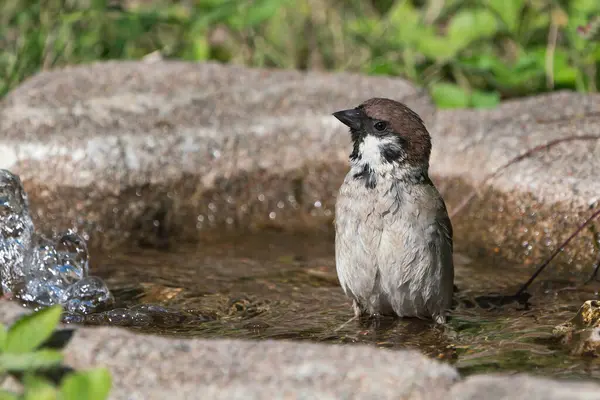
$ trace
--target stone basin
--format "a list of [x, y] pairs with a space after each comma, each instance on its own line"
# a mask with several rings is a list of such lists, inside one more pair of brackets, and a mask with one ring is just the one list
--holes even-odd
[[[488, 392], [488, 398], [600, 398], [600, 387], [592, 383], [564, 383], [523, 375], [489, 375], [466, 342], [483, 343], [484, 335], [531, 352], [553, 351], [551, 346], [519, 341], [536, 329], [535, 341], [551, 340], [551, 325], [597, 293], [595, 286], [571, 292], [589, 275], [597, 256], [593, 233], [585, 231], [564, 249], [534, 289], [533, 312], [511, 305], [509, 313], [485, 314], [462, 307], [447, 332], [403, 326], [381, 340], [361, 340], [361, 329], [330, 340], [324, 335], [345, 318], [346, 306], [332, 271], [331, 234], [335, 196], [346, 170], [350, 142], [346, 129], [329, 114], [335, 110], [351, 107], [372, 96], [389, 97], [405, 102], [422, 116], [433, 137], [431, 172], [451, 211], [458, 249], [457, 283], [463, 300], [497, 291], [510, 294], [598, 205], [600, 198], [600, 140], [572, 140], [539, 152], [509, 167], [491, 181], [485, 178], [527, 150], [561, 138], [600, 135], [600, 96], [561, 92], [508, 102], [493, 110], [440, 111], [435, 108], [424, 91], [400, 79], [244, 68], [230, 65], [162, 62], [110, 62], [43, 72], [25, 82], [0, 102], [0, 166], [20, 176], [28, 193], [36, 227], [43, 232], [75, 226], [90, 242], [92, 265], [127, 302], [126, 294], [136, 290], [137, 300], [203, 309], [217, 303], [221, 321], [230, 321], [240, 313], [261, 311], [262, 304], [230, 297], [229, 261], [245, 267], [252, 282], [234, 287], [252, 291], [252, 283], [278, 290], [271, 271], [276, 268], [293, 271], [276, 279], [291, 287], [317, 287], [314, 305], [326, 299], [335, 316], [312, 319], [306, 338], [330, 344], [309, 344], [298, 334], [250, 335], [237, 324], [227, 331], [220, 325], [213, 335], [193, 329], [156, 329], [150, 337], [116, 327], [80, 327], [67, 350], [67, 361], [77, 369], [106, 364], [114, 374], [113, 398], [205, 398], [442, 398], [475, 399]], [[230, 236], [270, 238], [272, 234], [288, 237], [316, 236], [308, 261], [259, 259], [260, 245], [254, 246], [246, 264], [242, 253], [220, 263], [219, 256], [202, 262], [206, 283], [181, 267], [187, 260], [204, 257], [203, 249], [224, 249], [217, 239]], [[535, 360], [501, 360], [498, 372], [548, 372], [535, 356]], [[400, 346], [400, 338], [410, 344], [418, 334], [428, 339], [413, 346], [438, 362]], [[7, 322], [22, 310], [2, 301], [2, 321]], [[551, 297], [552, 305], [540, 319], [534, 312]], [[554, 376], [599, 379], [597, 373]], [[583, 370], [582, 361], [572, 358], [570, 366]], [[477, 195], [464, 207], [460, 206], [474, 189]], [[210, 287], [222, 288], [211, 298]]]

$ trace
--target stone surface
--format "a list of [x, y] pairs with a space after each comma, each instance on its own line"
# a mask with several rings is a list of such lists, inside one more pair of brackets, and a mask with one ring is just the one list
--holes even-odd
[[[112, 373], [113, 387], [110, 398], [127, 400], [178, 399], [289, 399], [349, 399], [353, 398], [376, 399], [431, 399], [442, 398], [459, 376], [455, 369], [448, 365], [429, 359], [415, 351], [392, 351], [364, 346], [323, 345], [282, 341], [262, 341], [179, 339], [147, 335], [138, 335], [120, 328], [78, 328], [65, 350], [65, 364], [77, 369], [106, 366]], [[13, 302], [0, 301], [0, 322], [11, 322], [24, 311]]]
[[[405, 102], [423, 117], [434, 139], [431, 169], [452, 211], [475, 186], [479, 195], [454, 219], [458, 241], [495, 252], [507, 259], [539, 258], [553, 249], [600, 199], [600, 141], [570, 141], [536, 154], [503, 171], [496, 179], [484, 184], [484, 179], [512, 158], [549, 141], [572, 136], [600, 135], [600, 96], [562, 92], [508, 102], [493, 110], [436, 111], [425, 92], [400, 79], [351, 75], [250, 69], [234, 66], [161, 61], [156, 63], [112, 62], [43, 72], [24, 83], [0, 102], [0, 166], [20, 175], [28, 192], [36, 223], [42, 231], [61, 230], [75, 226], [96, 245], [117, 245], [134, 240], [139, 244], [160, 245], [174, 238], [193, 239], [207, 227], [243, 228], [268, 225], [322, 227], [331, 221], [335, 194], [345, 172], [350, 140], [345, 128], [330, 115], [332, 111], [353, 106], [372, 96], [391, 97]], [[137, 335], [115, 328], [80, 328], [66, 351], [67, 362], [78, 368], [107, 365], [115, 378], [114, 399], [196, 398], [200, 392], [203, 398], [342, 398], [471, 399], [478, 398], [596, 399], [600, 388], [594, 384], [561, 383], [524, 376], [473, 376], [459, 382], [454, 368], [429, 360], [414, 352], [279, 342], [262, 342], [186, 340]], [[589, 237], [582, 237], [564, 250], [563, 260], [574, 259], [578, 270], [594, 257]], [[4, 301], [0, 303], [0, 320], [12, 323], [24, 310]]]
[[[77, 369], [84, 369], [103, 366], [111, 371], [113, 382], [110, 398], [115, 400], [187, 399], [235, 400], [290, 399], [340, 399], [473, 400], [477, 399], [496, 400], [577, 400], [600, 399], [600, 385], [586, 382], [555, 381], [524, 375], [476, 375], [462, 378], [452, 366], [429, 359], [413, 350], [393, 351], [364, 346], [323, 345], [283, 341], [262, 341], [178, 339], [148, 335], [137, 335], [121, 328], [82, 328], [77, 329], [64, 351], [66, 364]], [[15, 303], [3, 300], [0, 304], [0, 323], [10, 324], [19, 316], [27, 312]], [[13, 390], [20, 390], [15, 382], [7, 381], [1, 387]]]
[[282, 341], [185, 340], [136, 335], [120, 329], [101, 328], [97, 329], [80, 329], [67, 349], [66, 363], [78, 367], [106, 365], [112, 371], [115, 379], [114, 399], [197, 398], [198, 394], [207, 399], [279, 399], [287, 398], [310, 399], [339, 399], [362, 398], [385, 399], [405, 398], [410, 399], [440, 398], [458, 378], [458, 373], [451, 367], [428, 359], [415, 351], [394, 352], [367, 347], [308, 344]]
[[[521, 161], [484, 185], [484, 179], [509, 160], [536, 146], [567, 136], [600, 135], [600, 95], [585, 95], [563, 92], [507, 102], [492, 110], [436, 111], [425, 92], [400, 79], [342, 74], [307, 73], [168, 61], [150, 62], [110, 62], [43, 72], [21, 85], [0, 102], [0, 166], [20, 175], [29, 194], [37, 226], [44, 231], [75, 227], [91, 240], [91, 245], [114, 246], [128, 242], [154, 246], [164, 246], [173, 240], [195, 239], [210, 227], [242, 229], [270, 226], [288, 229], [331, 228], [335, 196], [346, 169], [350, 141], [345, 127], [329, 114], [333, 111], [355, 105], [372, 96], [391, 97], [405, 102], [422, 115], [434, 138], [431, 172], [441, 188], [452, 213], [475, 187], [478, 195], [453, 219], [458, 243], [471, 243], [470, 249], [487, 249], [491, 255], [522, 263], [535, 263], [545, 256], [589, 214], [589, 207], [597, 204], [600, 191], [600, 140], [568, 141]], [[572, 262], [571, 271], [588, 270], [594, 257], [589, 235], [582, 235], [562, 252], [560, 262]]]
[[[37, 212], [36, 223], [47, 230], [58, 225], [77, 225], [94, 239], [118, 241], [137, 231], [155, 231], [156, 236], [191, 232], [191, 237], [201, 227], [222, 224], [248, 225], [261, 219], [272, 222], [274, 210], [278, 221], [299, 213], [331, 214], [331, 198], [338, 185], [348, 150], [349, 136], [330, 114], [334, 111], [356, 105], [367, 96], [382, 95], [404, 100], [427, 118], [433, 115], [434, 110], [427, 96], [405, 81], [345, 74], [338, 75], [252, 69], [214, 64], [198, 64], [179, 62], [160, 62], [155, 64], [133, 63], [107, 63], [43, 73], [31, 79], [7, 96], [0, 106], [0, 166], [20, 175]], [[313, 210], [316, 201], [322, 201], [321, 209]]]
[[454, 386], [447, 398], [455, 400], [477, 400], [481, 399], [492, 400], [593, 400], [600, 399], [600, 385], [584, 382], [555, 381], [523, 375], [504, 376], [500, 375], [475, 375], [467, 378]]
[[598, 140], [585, 140], [565, 142], [546, 151], [542, 151], [511, 166], [489, 183], [503, 192], [521, 191], [535, 194], [538, 201], [548, 204], [563, 202], [575, 207], [586, 208], [600, 201], [600, 180], [596, 178], [600, 172], [600, 95], [589, 96], [567, 92], [558, 92], [525, 99], [505, 102], [495, 109], [478, 111], [474, 110], [439, 111], [430, 129], [437, 134], [432, 153], [432, 173], [447, 177], [455, 176], [473, 182], [479, 182], [515, 157], [534, 147], [567, 137], [596, 136]]

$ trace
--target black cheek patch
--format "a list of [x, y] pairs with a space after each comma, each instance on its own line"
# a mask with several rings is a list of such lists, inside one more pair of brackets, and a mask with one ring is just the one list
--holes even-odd
[[401, 143], [397, 144], [391, 144], [384, 146], [382, 146], [381, 150], [381, 154], [384, 159], [389, 163], [391, 163], [398, 160], [404, 155], [404, 151]]
[[352, 176], [356, 179], [363, 179], [365, 182], [365, 187], [369, 189], [373, 189], [376, 188], [377, 184], [375, 174], [368, 164], [364, 164], [362, 171], [358, 172]]

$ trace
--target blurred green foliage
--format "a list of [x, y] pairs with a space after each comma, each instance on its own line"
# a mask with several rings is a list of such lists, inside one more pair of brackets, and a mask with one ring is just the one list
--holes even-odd
[[[50, 345], [54, 331], [60, 320], [62, 310], [61, 306], [53, 306], [21, 318], [8, 329], [0, 323], [0, 382], [10, 375], [17, 379], [23, 385], [23, 393], [17, 394], [0, 388], [0, 399], [13, 400], [103, 400], [107, 398], [111, 387], [111, 378], [109, 373], [105, 368], [100, 368], [82, 372], [71, 372], [63, 376], [57, 386], [52, 380], [57, 380], [56, 373], [61, 366], [63, 358], [55, 343]], [[60, 346], [67, 344], [62, 339]]]
[[442, 107], [493, 107], [499, 100], [559, 89], [571, 89], [588, 92], [596, 92], [600, 78], [598, 64], [600, 57], [600, 0], [393, 0], [129, 0], [112, 2], [108, 0], [1, 0], [0, 5], [0, 97], [36, 71], [56, 66], [112, 59], [138, 59], [154, 53], [168, 59], [213, 60], [258, 66], [345, 71], [401, 76], [428, 88], [437, 104]]

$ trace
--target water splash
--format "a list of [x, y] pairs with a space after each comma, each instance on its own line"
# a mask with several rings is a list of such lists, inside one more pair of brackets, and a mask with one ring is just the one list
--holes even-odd
[[89, 256], [86, 242], [76, 231], [69, 229], [50, 239], [36, 232], [30, 215], [27, 197], [19, 177], [6, 170], [0, 170], [0, 277], [3, 294], [12, 293], [22, 300], [44, 306], [61, 304], [71, 313], [85, 314], [99, 310], [112, 303], [113, 297], [106, 285], [101, 279], [89, 276]]
[[30, 250], [34, 226], [30, 216], [27, 196], [23, 188], [19, 177], [5, 170], [0, 170], [0, 276], [3, 293], [10, 293], [17, 282], [21, 281], [27, 272], [26, 258]]

